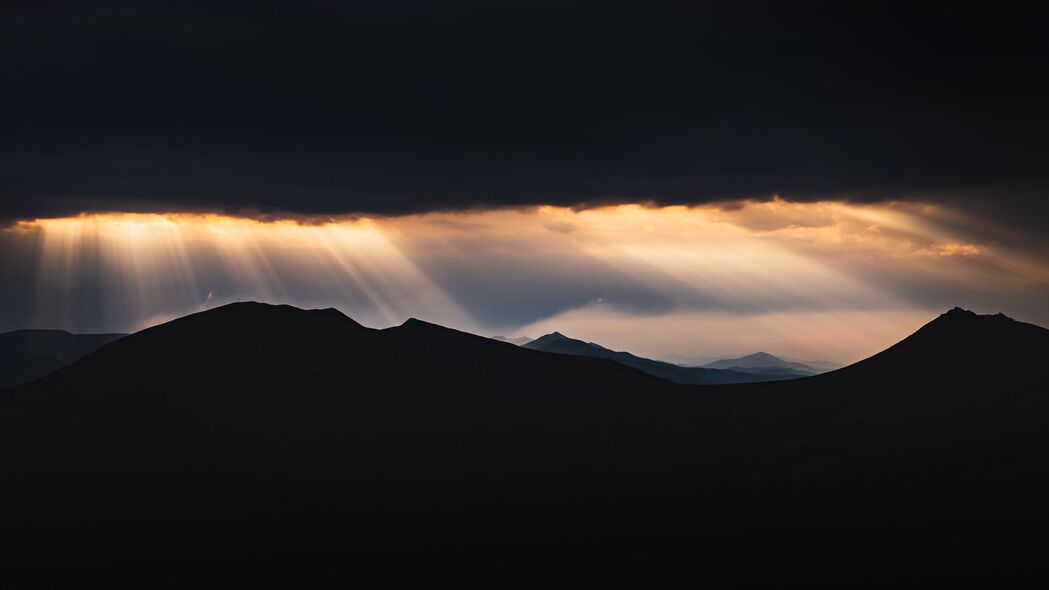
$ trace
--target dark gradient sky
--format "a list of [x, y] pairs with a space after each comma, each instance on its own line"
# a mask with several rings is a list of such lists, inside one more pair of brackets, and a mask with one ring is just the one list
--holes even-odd
[[0, 127], [0, 218], [62, 216], [85, 210], [193, 210], [286, 214], [395, 213], [494, 205], [565, 204], [624, 201], [693, 202], [779, 194], [790, 199], [935, 199], [978, 209], [1036, 233], [1045, 229], [1049, 118], [1049, 45], [1045, 9], [1019, 9], [1006, 3], [958, 2], [946, 8], [918, 3], [650, 2], [172, 2], [32, 2], [4, 1], [0, 14]]

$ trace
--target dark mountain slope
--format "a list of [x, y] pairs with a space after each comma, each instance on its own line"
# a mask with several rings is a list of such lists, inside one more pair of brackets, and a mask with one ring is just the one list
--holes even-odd
[[[821, 413], [840, 411], [866, 419], [876, 416], [895, 416], [901, 418], [924, 412], [940, 412], [961, 406], [996, 405], [1033, 402], [1042, 403], [1049, 388], [1049, 330], [1013, 320], [1003, 315], [982, 315], [956, 308], [943, 314], [897, 344], [869, 358], [844, 368], [770, 389], [756, 386], [745, 391], [760, 398], [760, 406], [768, 410], [785, 405], [819, 404]], [[782, 401], [769, 400], [769, 395]]]
[[54, 372], [66, 364], [53, 358], [17, 351], [11, 352], [0, 352], [0, 390], [17, 385], [35, 380]]
[[629, 566], [647, 572], [703, 572], [703, 580], [779, 579], [799, 575], [837, 581], [883, 574], [944, 573], [940, 559], [959, 572], [1045, 551], [1049, 399], [1047, 330], [1001, 318], [951, 311], [881, 355], [831, 374], [785, 382], [699, 387], [670, 384], [608, 360], [538, 352], [413, 320], [383, 331], [365, 328], [334, 310], [305, 311], [283, 306], [235, 304], [170, 322], [114, 342], [48, 378], [0, 394], [0, 461], [3, 465], [4, 565], [50, 572], [87, 563], [155, 575], [177, 571], [305, 575], [383, 569], [494, 567], [506, 570], [574, 565], [593, 579]]
[[[244, 302], [196, 314], [131, 335], [34, 384], [7, 391], [0, 398], [0, 457], [7, 473], [3, 493], [9, 530], [20, 530], [8, 555], [47, 556], [55, 535], [69, 533], [64, 545], [102, 560], [142, 560], [144, 547], [182, 547], [180, 555], [191, 558], [226, 552], [224, 539], [231, 535], [251, 553], [263, 549], [258, 543], [285, 543], [299, 534], [312, 551], [378, 552], [388, 556], [401, 531], [473, 530], [501, 523], [518, 527], [557, 506], [604, 506], [602, 487], [616, 481], [628, 488], [638, 485], [612, 467], [623, 459], [615, 448], [647, 443], [650, 422], [679, 421], [679, 413], [646, 410], [644, 403], [675, 403], [677, 387], [610, 361], [537, 352], [415, 320], [387, 330], [366, 329], [335, 310], [308, 311]], [[351, 525], [354, 532], [344, 539], [329, 537]], [[463, 535], [442, 544], [464, 543]]]
[[1037, 498], [1049, 492], [1049, 365], [1049, 330], [996, 315], [978, 315], [958, 308], [947, 312], [892, 347], [859, 363], [823, 375], [786, 382], [711, 388], [708, 398], [733, 415], [732, 420], [746, 432], [762, 431], [756, 458], [775, 473], [806, 478], [810, 487], [854, 494], [856, 500], [896, 507], [894, 517], [920, 510], [941, 519], [973, 519], [984, 522], [993, 515], [1022, 513], [1044, 515]]
[[862, 380], [878, 386], [919, 378], [927, 382], [992, 386], [1030, 380], [1043, 380], [1049, 373], [1049, 364], [1045, 363], [1049, 331], [1041, 327], [1016, 321], [1002, 314], [980, 315], [955, 307], [924, 326], [911, 336], [875, 356], [826, 375], [830, 380], [851, 379]]
[[124, 334], [73, 334], [58, 330], [19, 330], [0, 334], [0, 389], [35, 380], [79, 359], [106, 344], [124, 336]]
[[640, 357], [627, 352], [614, 351], [596, 344], [566, 337], [557, 331], [543, 336], [524, 345], [525, 348], [559, 354], [610, 359], [621, 364], [635, 368], [651, 375], [677, 383], [699, 385], [742, 383], [794, 378], [799, 377], [798, 373], [771, 367], [752, 372], [695, 367], [686, 367]]
[[824, 390], [848, 388], [858, 392], [856, 402], [866, 404], [852, 411], [891, 416], [901, 419], [922, 414], [939, 414], [947, 410], [1009, 408], [1021, 411], [1024, 406], [1044, 403], [1049, 392], [1049, 330], [1013, 320], [1004, 315], [979, 315], [956, 307], [923, 327], [914, 334], [879, 354], [851, 366], [816, 377], [814, 386]]

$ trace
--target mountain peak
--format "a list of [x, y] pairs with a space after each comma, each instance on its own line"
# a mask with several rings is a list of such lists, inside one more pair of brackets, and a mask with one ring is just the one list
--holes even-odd
[[939, 316], [933, 323], [946, 320], [948, 321], [999, 320], [997, 321], [1005, 320], [1011, 322], [1015, 321], [1010, 317], [1001, 312], [994, 314], [978, 314], [972, 311], [956, 306]]
[[970, 310], [964, 309], [958, 306], [956, 306], [944, 313], [941, 317], [954, 318], [971, 317], [975, 317], [978, 315]]
[[1009, 378], [1008, 372], [1025, 372], [1030, 376], [1045, 380], [1044, 352], [1049, 344], [1049, 329], [1014, 320], [1003, 314], [983, 315], [956, 306], [926, 324], [909, 336], [884, 351], [833, 373], [831, 379], [854, 379], [867, 382], [866, 387], [873, 387], [872, 383], [894, 383], [906, 374], [912, 388], [917, 382], [924, 391], [947, 391], [964, 386], [970, 387], [979, 382], [986, 392], [994, 392], [1000, 383]]
[[786, 361], [770, 353], [760, 351], [737, 358], [720, 359], [702, 366], [707, 368], [737, 370], [778, 368], [792, 370], [805, 374], [819, 373], [820, 371], [802, 363]]
[[542, 336], [524, 345], [528, 348], [537, 349], [550, 343], [562, 340], [572, 340], [559, 332], [556, 331]]
[[777, 357], [769, 353], [763, 351], [759, 351], [748, 355], [742, 358], [761, 359], [769, 359], [782, 360]]
[[950, 359], [951, 364], [972, 371], [972, 367], [983, 364], [984, 357], [995, 355], [1007, 348], [1014, 351], [1018, 342], [1031, 341], [1037, 348], [1048, 332], [1043, 328], [1014, 320], [1003, 314], [978, 314], [957, 306], [924, 325], [915, 332], [886, 350], [856, 365], [871, 366], [884, 359], [903, 354], [910, 358]]

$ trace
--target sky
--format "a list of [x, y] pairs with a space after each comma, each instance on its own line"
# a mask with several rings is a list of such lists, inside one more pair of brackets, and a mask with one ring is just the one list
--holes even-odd
[[127, 331], [239, 298], [338, 308], [370, 326], [392, 325], [414, 316], [480, 333], [536, 336], [551, 330], [660, 358], [767, 351], [848, 363], [885, 347], [955, 304], [1049, 325], [1049, 142], [1049, 47], [1046, 9], [959, 1], [948, 9], [920, 3], [474, 2], [35, 2], [4, 1], [0, 20], [0, 330], [48, 326], [79, 331]]

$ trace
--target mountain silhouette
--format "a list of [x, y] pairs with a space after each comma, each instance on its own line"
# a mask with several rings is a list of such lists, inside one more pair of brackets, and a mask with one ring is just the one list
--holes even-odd
[[[1049, 341], [1049, 329], [1016, 321], [1002, 314], [980, 315], [956, 307], [940, 316], [897, 344], [863, 361], [813, 378], [813, 389], [849, 387], [852, 391], [878, 394], [877, 405], [886, 411], [902, 412], [922, 405], [933, 412], [963, 404], [1011, 404], [1021, 399], [1040, 402], [1049, 385], [1049, 363], [1045, 362]], [[1003, 391], [1010, 391], [1013, 397], [1001, 395]], [[886, 402], [891, 399], [899, 404], [890, 406]]]
[[124, 334], [74, 334], [59, 330], [19, 330], [0, 334], [0, 389], [35, 380], [77, 360], [106, 344], [124, 336]]
[[737, 358], [723, 359], [705, 364], [705, 368], [721, 369], [741, 371], [763, 371], [780, 372], [802, 376], [813, 375], [821, 371], [799, 362], [790, 362], [765, 352], [759, 352]]
[[47, 379], [42, 386], [64, 387], [87, 382], [105, 382], [107, 386], [131, 384], [143, 385], [163, 377], [165, 385], [207, 389], [218, 383], [233, 380], [282, 379], [305, 375], [315, 378], [347, 377], [359, 383], [476, 383], [509, 378], [567, 384], [623, 380], [643, 386], [652, 380], [638, 371], [596, 359], [566, 359], [559, 355], [542, 354], [412, 318], [401, 325], [381, 330], [366, 328], [335, 309], [302, 310], [289, 306], [249, 302], [228, 305], [151, 328], [117, 341]]
[[729, 369], [702, 367], [685, 367], [665, 362], [639, 357], [630, 353], [610, 350], [595, 343], [568, 338], [557, 331], [538, 338], [522, 346], [529, 349], [560, 354], [601, 358], [609, 359], [624, 365], [636, 368], [651, 375], [677, 383], [704, 385], [753, 382], [794, 378], [810, 374], [799, 372], [793, 369], [769, 365], [763, 365], [751, 368], [735, 367]]
[[0, 550], [4, 567], [36, 572], [76, 572], [86, 566], [147, 577], [158, 572], [296, 577], [398, 571], [434, 572], [483, 567], [509, 576], [525, 567], [552, 574], [568, 568], [595, 578], [697, 572], [708, 582], [775, 581], [799, 576], [823, 581], [956, 575], [967, 580], [976, 568], [997, 572], [1017, 562], [1037, 564], [1044, 551], [1049, 469], [1049, 330], [1005, 318], [951, 310], [884, 352], [838, 371], [796, 380], [705, 386], [673, 384], [611, 360], [531, 350], [416, 320], [383, 331], [364, 327], [339, 312], [242, 302], [195, 314], [114, 341], [50, 376], [0, 393], [0, 460], [6, 476], [0, 497], [6, 532]]

